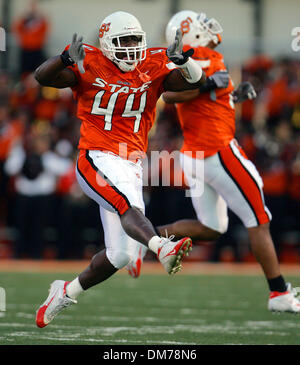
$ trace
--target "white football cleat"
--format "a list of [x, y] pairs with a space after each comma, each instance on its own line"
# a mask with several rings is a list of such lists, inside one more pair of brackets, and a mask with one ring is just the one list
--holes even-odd
[[171, 236], [167, 238], [162, 237], [162, 245], [159, 247], [157, 256], [159, 260], [169, 274], [174, 274], [180, 270], [182, 266], [182, 261], [185, 256], [189, 254], [187, 253], [192, 250], [192, 243], [191, 238], [187, 237], [181, 239], [181, 240], [174, 242], [170, 241], [175, 237]]
[[39, 308], [36, 313], [36, 323], [38, 327], [42, 328], [48, 325], [61, 310], [73, 304], [77, 303], [77, 301], [66, 296], [66, 287], [69, 282], [61, 280], [55, 280], [51, 285], [49, 290], [49, 294], [46, 300]]
[[268, 309], [275, 312], [285, 312], [300, 313], [300, 303], [298, 299], [296, 298], [297, 294], [298, 294], [296, 289], [292, 288], [291, 284], [287, 282], [286, 287], [288, 289], [284, 292], [278, 292], [274, 291], [270, 293], [268, 304]]
[[140, 247], [137, 251], [137, 256], [133, 259], [127, 264], [126, 268], [130, 276], [134, 277], [132, 278], [137, 278], [140, 276], [141, 268], [143, 262], [143, 258], [147, 250], [147, 248], [146, 246], [143, 250], [143, 247]]

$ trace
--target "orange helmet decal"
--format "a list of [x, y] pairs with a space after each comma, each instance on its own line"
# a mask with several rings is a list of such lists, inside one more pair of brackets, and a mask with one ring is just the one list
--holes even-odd
[[189, 17], [188, 17], [180, 23], [180, 28], [182, 32], [183, 35], [189, 32], [190, 30], [190, 23], [192, 23], [192, 19]]
[[108, 24], [103, 23], [100, 28], [99, 31], [99, 38], [102, 38], [104, 34], [104, 32], [105, 32], [109, 31], [110, 27], [110, 24], [112, 23], [106, 23]]

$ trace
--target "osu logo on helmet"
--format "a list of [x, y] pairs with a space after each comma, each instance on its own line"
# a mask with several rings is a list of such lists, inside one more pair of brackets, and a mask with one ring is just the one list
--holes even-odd
[[104, 32], [110, 31], [109, 30], [111, 23], [106, 23], [108, 24], [102, 24], [99, 30], [99, 37], [102, 38], [104, 34]]
[[192, 19], [189, 17], [188, 17], [180, 23], [180, 27], [183, 35], [189, 32], [190, 28], [190, 23], [192, 23]]

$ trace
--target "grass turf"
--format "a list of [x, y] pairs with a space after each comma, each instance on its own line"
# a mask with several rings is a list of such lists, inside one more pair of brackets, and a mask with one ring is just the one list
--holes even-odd
[[[55, 279], [70, 280], [74, 278], [74, 274], [24, 273], [0, 273], [0, 286], [6, 290], [6, 312], [0, 312], [0, 345], [166, 345], [225, 345], [229, 344], [260, 345], [272, 344], [279, 345], [300, 345], [300, 317], [292, 314], [273, 314], [266, 309], [268, 292], [265, 280], [262, 276], [230, 276], [190, 275], [178, 274], [174, 276], [144, 274], [137, 280], [121, 273], [114, 276], [105, 282], [88, 290], [79, 297], [78, 304], [66, 309], [46, 328], [40, 329], [35, 326], [35, 310], [47, 298], [49, 285]], [[300, 277], [285, 277], [296, 286]]]

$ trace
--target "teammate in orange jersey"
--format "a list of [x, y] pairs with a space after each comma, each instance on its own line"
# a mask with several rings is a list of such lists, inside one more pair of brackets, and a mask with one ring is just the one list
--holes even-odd
[[[269, 229], [271, 215], [264, 202], [263, 189], [263, 182], [253, 163], [249, 160], [234, 138], [235, 132], [235, 117], [234, 102], [243, 100], [255, 96], [250, 84], [242, 84], [235, 92], [223, 60], [223, 56], [214, 49], [220, 42], [222, 29], [219, 23], [214, 19], [208, 19], [204, 13], [198, 14], [192, 11], [181, 11], [172, 17], [166, 28], [166, 37], [169, 44], [177, 27], [181, 27], [183, 34], [183, 44], [188, 47], [194, 47], [193, 57], [201, 65], [207, 76], [207, 81], [197, 90], [192, 90], [181, 92], [166, 91], [162, 96], [165, 103], [176, 103], [178, 115], [183, 133], [184, 141], [181, 151], [181, 164], [186, 178], [190, 186], [193, 204], [198, 220], [182, 220], [156, 228], [161, 233], [166, 231], [177, 238], [184, 236], [187, 232], [193, 238], [200, 240], [214, 240], [227, 230], [228, 225], [227, 206], [231, 209], [241, 220], [248, 230], [252, 251], [262, 268], [268, 282], [270, 293], [268, 304], [269, 310], [278, 311], [300, 312], [300, 303], [295, 297], [295, 291], [290, 284], [286, 284], [281, 274], [277, 257]], [[204, 151], [204, 159], [199, 159], [197, 155], [199, 151]], [[204, 193], [197, 192], [199, 185], [204, 186]]]
[[130, 250], [138, 241], [157, 254], [159, 260], [169, 274], [175, 274], [181, 267], [181, 261], [191, 248], [191, 240], [187, 237], [175, 242], [168, 238], [160, 237], [144, 214], [145, 209], [142, 194], [142, 171], [140, 159], [145, 153], [147, 146], [147, 136], [154, 120], [156, 101], [165, 90], [176, 91], [197, 88], [205, 81], [205, 76], [200, 66], [189, 57], [194, 50], [182, 51], [181, 30], [176, 31], [175, 39], [168, 49], [159, 48], [147, 49], [145, 35], [138, 20], [133, 15], [123, 12], [116, 12], [105, 18], [101, 24], [99, 33], [100, 49], [82, 43], [82, 39], [74, 35], [72, 42], [61, 55], [50, 58], [35, 71], [36, 79], [43, 85], [59, 88], [71, 87], [78, 104], [78, 116], [82, 122], [76, 173], [79, 184], [87, 195], [98, 203], [105, 237], [105, 249], [94, 256], [89, 266], [70, 283], [62, 280], [56, 280], [51, 284], [49, 296], [37, 311], [36, 322], [39, 327], [44, 327], [64, 308], [76, 302], [77, 296], [85, 290], [105, 280], [127, 264], [130, 259]]

